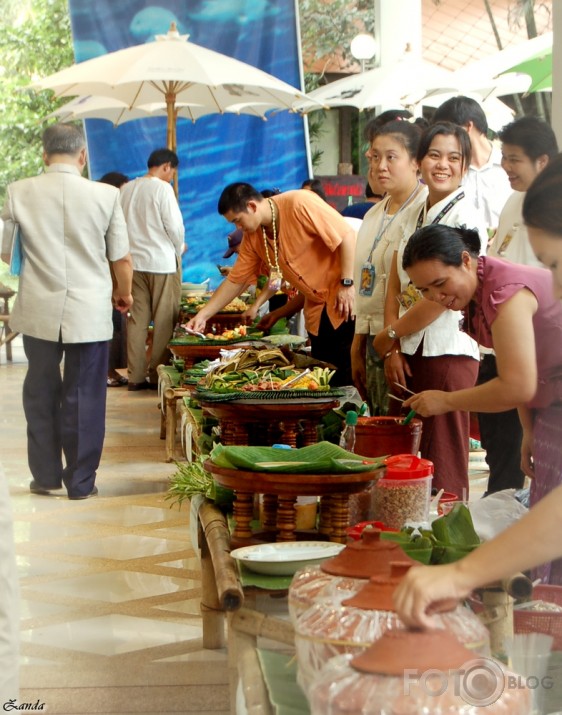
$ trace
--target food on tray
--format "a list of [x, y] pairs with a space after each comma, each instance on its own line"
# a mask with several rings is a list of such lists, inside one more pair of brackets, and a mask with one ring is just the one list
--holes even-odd
[[222, 308], [219, 312], [223, 313], [230, 312], [244, 312], [248, 307], [246, 303], [242, 299], [238, 298], [234, 298], [232, 301]]
[[216, 334], [211, 332], [206, 334], [206, 338], [210, 339], [219, 340], [230, 340], [239, 338], [247, 336], [247, 329], [246, 325], [240, 325], [232, 329], [225, 329], [221, 334]]
[[289, 390], [314, 391], [330, 391], [330, 381], [336, 371], [316, 366], [306, 370], [296, 368], [278, 348], [259, 350], [250, 348], [239, 352], [233, 357], [226, 358], [201, 381], [201, 387], [218, 392], [247, 392]]

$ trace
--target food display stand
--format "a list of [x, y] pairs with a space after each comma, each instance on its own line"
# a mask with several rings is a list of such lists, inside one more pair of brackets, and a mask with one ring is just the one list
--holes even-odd
[[[303, 474], [249, 471], [220, 467], [207, 459], [205, 467], [220, 485], [231, 489], [235, 492], [234, 511], [235, 528], [232, 534], [232, 545], [243, 546], [252, 543], [253, 535], [250, 526], [253, 516], [254, 493], [277, 496], [277, 500], [264, 500], [264, 527], [273, 537], [268, 541], [296, 541], [296, 531], [295, 505], [298, 496], [313, 496], [320, 495], [325, 501], [324, 512], [329, 515], [320, 526], [321, 533], [331, 541], [338, 543], [345, 543], [347, 539], [346, 530], [349, 525], [349, 495], [369, 487], [380, 475], [380, 471], [371, 471], [329, 474]], [[327, 499], [329, 508], [325, 508]]]

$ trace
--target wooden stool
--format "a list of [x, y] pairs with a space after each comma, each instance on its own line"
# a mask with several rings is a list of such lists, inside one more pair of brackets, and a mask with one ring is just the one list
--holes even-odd
[[325, 524], [324, 529], [329, 540], [338, 543], [343, 543], [347, 541], [346, 529], [348, 525], [349, 507], [348, 503], [350, 494], [364, 489], [371, 485], [381, 474], [380, 470], [356, 473], [324, 474], [302, 474], [263, 472], [235, 469], [229, 469], [217, 466], [211, 460], [207, 460], [204, 465], [206, 470], [212, 473], [219, 485], [232, 489], [235, 493], [234, 512], [235, 528], [232, 535], [232, 545], [241, 546], [251, 544], [253, 536], [250, 526], [253, 516], [254, 494], [278, 495], [277, 514], [269, 513], [264, 516], [264, 521], [277, 524], [276, 541], [296, 541], [295, 507], [297, 496], [328, 496], [330, 505], [329, 511], [330, 517], [329, 525]]
[[8, 288], [0, 288], [0, 299], [4, 302], [2, 315], [0, 313], [0, 349], [4, 344], [6, 347], [6, 355], [8, 362], [13, 360], [11, 341], [19, 334], [11, 330], [9, 324], [10, 319], [9, 300], [17, 293], [13, 290]]

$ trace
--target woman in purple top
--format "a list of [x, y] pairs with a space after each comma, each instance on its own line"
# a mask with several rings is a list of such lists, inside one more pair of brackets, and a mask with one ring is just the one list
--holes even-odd
[[[562, 305], [553, 295], [552, 277], [548, 270], [509, 263], [499, 258], [478, 256], [479, 238], [476, 232], [467, 229], [433, 225], [418, 230], [411, 238], [403, 255], [403, 266], [414, 284], [425, 297], [453, 310], [465, 310], [465, 329], [479, 344], [495, 349], [499, 377], [479, 386], [454, 392], [424, 391], [409, 399], [404, 405], [424, 416], [442, 414], [449, 411], [498, 412], [517, 407], [523, 428], [521, 468], [531, 479], [531, 504], [535, 503], [562, 482]], [[550, 574], [550, 582], [562, 583], [562, 562], [554, 562]], [[540, 576], [548, 576], [548, 567], [543, 567]]]

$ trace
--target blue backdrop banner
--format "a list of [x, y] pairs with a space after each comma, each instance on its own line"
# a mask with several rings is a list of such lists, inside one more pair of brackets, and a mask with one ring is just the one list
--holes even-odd
[[[282, 110], [265, 121], [255, 116], [206, 115], [195, 123], [179, 118], [177, 126], [177, 150], [179, 157], [179, 196], [189, 249], [182, 259], [184, 280], [198, 282], [211, 277], [211, 286], [216, 287], [221, 279], [216, 264], [225, 262], [222, 257], [227, 248], [227, 235], [233, 228], [216, 212], [217, 201], [224, 186], [234, 181], [248, 181], [259, 189], [276, 188], [283, 190], [298, 188], [308, 175], [304, 119]], [[143, 0], [69, 0], [76, 61], [80, 62], [113, 51], [153, 40], [156, 34], [166, 34], [173, 20], [182, 34], [188, 34], [190, 41], [260, 68], [300, 89], [299, 42], [295, 0], [154, 0], [159, 4], [149, 5]], [[106, 172], [119, 171], [133, 178], [145, 173], [147, 159], [152, 150], [166, 146], [166, 118], [156, 117], [128, 122], [115, 128], [105, 120], [86, 120], [91, 179], [98, 179]]]

